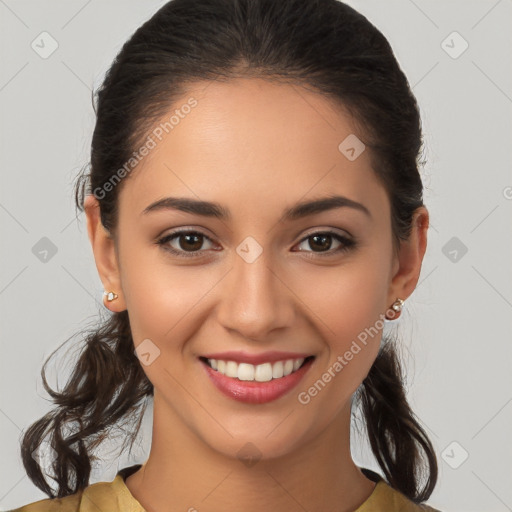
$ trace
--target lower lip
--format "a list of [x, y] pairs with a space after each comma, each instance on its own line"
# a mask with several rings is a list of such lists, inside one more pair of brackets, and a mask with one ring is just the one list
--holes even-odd
[[243, 381], [236, 378], [228, 377], [217, 371], [212, 369], [206, 362], [200, 361], [205, 368], [208, 375], [216, 387], [225, 395], [240, 402], [256, 404], [266, 403], [275, 400], [289, 392], [298, 384], [310, 367], [314, 360], [314, 357], [305, 363], [301, 368], [287, 376], [266, 382], [248, 381]]

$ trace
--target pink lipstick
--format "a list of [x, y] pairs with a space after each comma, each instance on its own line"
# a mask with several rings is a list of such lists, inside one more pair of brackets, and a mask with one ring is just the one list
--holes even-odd
[[199, 359], [212, 383], [226, 396], [244, 403], [259, 404], [265, 403], [275, 400], [291, 391], [305, 375], [313, 363], [314, 356], [306, 354], [285, 352], [269, 352], [255, 355], [239, 352], [223, 352], [201, 357]]

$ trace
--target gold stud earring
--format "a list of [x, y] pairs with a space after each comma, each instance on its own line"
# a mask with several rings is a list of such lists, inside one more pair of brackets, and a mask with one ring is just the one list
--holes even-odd
[[392, 307], [393, 310], [397, 311], [397, 312], [402, 310], [404, 304], [404, 300], [397, 298], [391, 307]]
[[399, 298], [397, 298], [390, 308], [386, 314], [386, 319], [391, 320], [398, 318], [403, 307], [405, 301]]
[[118, 295], [113, 292], [110, 292], [104, 291], [104, 295], [107, 297], [107, 301], [110, 302], [118, 298]]

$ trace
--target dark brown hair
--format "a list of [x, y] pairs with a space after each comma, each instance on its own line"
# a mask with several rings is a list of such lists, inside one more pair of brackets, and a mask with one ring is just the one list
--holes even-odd
[[[94, 193], [99, 201], [102, 224], [112, 233], [116, 233], [119, 186], [104, 187], [140, 146], [156, 123], [187, 90], [187, 85], [198, 81], [227, 80], [237, 77], [258, 77], [306, 87], [327, 97], [350, 112], [360, 127], [363, 140], [371, 152], [373, 169], [390, 197], [393, 241], [395, 249], [410, 236], [413, 214], [423, 203], [423, 188], [418, 168], [422, 143], [421, 121], [416, 100], [387, 40], [378, 29], [354, 9], [335, 0], [173, 0], [163, 6], [130, 37], [116, 57], [96, 95], [96, 123], [92, 140], [90, 164], [79, 175], [76, 184], [76, 208], [82, 212], [85, 193]], [[153, 395], [153, 388], [135, 354], [127, 310], [111, 315], [86, 334], [84, 348], [62, 393], [51, 390], [44, 376], [47, 360], [41, 371], [44, 385], [56, 405], [53, 410], [31, 425], [24, 434], [21, 445], [22, 462], [31, 481], [50, 497], [64, 497], [89, 485], [92, 450], [121, 422], [139, 418], [129, 438], [132, 444], [139, 430], [145, 399]], [[389, 484], [417, 503], [427, 500], [436, 486], [438, 468], [434, 449], [407, 402], [399, 361], [391, 339], [382, 347], [372, 367], [355, 395], [361, 406], [372, 450]], [[46, 481], [41, 465], [31, 455], [47, 437], [56, 455], [51, 468], [58, 487], [56, 495]]]

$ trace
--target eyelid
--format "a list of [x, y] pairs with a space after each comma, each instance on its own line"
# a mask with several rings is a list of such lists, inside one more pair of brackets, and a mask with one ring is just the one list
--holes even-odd
[[181, 226], [174, 228], [170, 228], [169, 230], [165, 230], [154, 239], [158, 240], [168, 236], [174, 235], [185, 232], [186, 233], [190, 233], [190, 232], [202, 234], [204, 236], [209, 238], [210, 240], [216, 237], [206, 228], [193, 226], [193, 225], [187, 226]]
[[330, 233], [339, 235], [346, 238], [355, 239], [349, 232], [343, 229], [339, 228], [326, 227], [324, 228], [312, 228], [309, 230], [307, 230], [300, 240], [301, 241], [315, 234], [320, 233]]
[[[329, 227], [321, 228], [316, 227], [308, 229], [302, 237], [298, 242], [302, 242], [306, 238], [315, 234], [320, 233], [334, 233], [352, 239], [356, 241], [352, 234], [346, 230], [339, 228], [335, 228]], [[212, 235], [207, 234], [205, 231], [209, 231], [204, 228], [200, 228], [192, 226], [183, 226], [172, 230], [166, 234], [158, 235], [155, 240], [156, 241], [160, 240], [163, 238], [174, 235], [184, 232], [188, 233], [192, 232], [201, 234], [212, 242]]]

